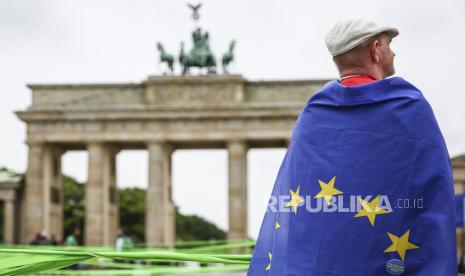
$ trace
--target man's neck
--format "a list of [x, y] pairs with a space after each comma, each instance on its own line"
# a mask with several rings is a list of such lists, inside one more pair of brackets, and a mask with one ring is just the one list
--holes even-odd
[[377, 70], [373, 68], [374, 69], [370, 69], [366, 68], [368, 69], [352, 69], [342, 70], [340, 73], [340, 78], [342, 79], [351, 76], [367, 76], [372, 78], [376, 80], [379, 80], [384, 79], [382, 72], [380, 72]]
[[348, 76], [341, 78], [340, 83], [341, 85], [351, 87], [351, 86], [355, 86], [367, 84], [377, 81], [377, 80], [369, 76], [351, 75], [352, 76]]

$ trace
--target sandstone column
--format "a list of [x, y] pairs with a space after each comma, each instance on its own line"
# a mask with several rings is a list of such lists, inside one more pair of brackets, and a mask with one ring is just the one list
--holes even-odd
[[28, 160], [22, 207], [21, 226], [21, 235], [20, 239], [21, 243], [26, 243], [31, 240], [36, 232], [44, 228], [44, 222], [45, 214], [43, 206], [43, 191], [44, 187], [43, 176], [43, 144], [39, 143], [29, 143]]
[[229, 197], [229, 228], [228, 239], [243, 239], [247, 238], [247, 191], [247, 145], [245, 141], [232, 141], [227, 144], [228, 150]]
[[61, 158], [63, 151], [56, 147], [48, 144], [44, 149], [43, 166], [43, 194], [44, 222], [43, 230], [46, 230], [49, 234], [53, 234], [57, 240], [61, 240], [63, 231], [63, 180], [61, 170]]
[[14, 202], [14, 198], [9, 198], [6, 200], [4, 200], [4, 222], [3, 220], [4, 226], [4, 243], [7, 244], [13, 244], [14, 242], [14, 236], [15, 222], [14, 217], [15, 219], [14, 207], [15, 209]]
[[161, 142], [149, 142], [147, 146], [149, 153], [149, 181], [146, 197], [146, 222], [145, 232], [146, 242], [148, 246], [157, 246], [161, 245], [169, 247], [173, 245], [175, 240], [175, 214], [174, 205], [172, 201], [171, 188], [171, 155], [173, 150], [171, 146]]
[[99, 142], [95, 142], [88, 145], [89, 160], [88, 179], [85, 190], [85, 245], [89, 246], [102, 245], [112, 245], [115, 241], [115, 234], [118, 229], [117, 220], [112, 219], [112, 211], [117, 203], [111, 197], [111, 189], [114, 189], [116, 185], [115, 180], [113, 168], [117, 152], [114, 147]]
[[116, 170], [116, 157], [119, 151], [115, 148], [110, 148], [109, 173], [109, 203], [108, 207], [109, 217], [109, 222], [111, 226], [109, 236], [110, 243], [114, 243], [117, 238], [119, 227], [119, 212], [118, 208], [119, 202], [117, 187]]

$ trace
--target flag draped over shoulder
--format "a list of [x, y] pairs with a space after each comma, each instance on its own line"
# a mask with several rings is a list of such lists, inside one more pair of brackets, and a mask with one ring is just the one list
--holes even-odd
[[395, 275], [457, 275], [453, 182], [450, 161], [445, 143], [431, 108], [419, 90], [402, 78], [394, 77], [368, 84], [345, 88], [337, 81], [330, 82], [308, 101], [298, 118], [289, 147], [279, 171], [257, 241], [248, 275], [303, 275], [307, 276], [358, 275], [366, 276]]

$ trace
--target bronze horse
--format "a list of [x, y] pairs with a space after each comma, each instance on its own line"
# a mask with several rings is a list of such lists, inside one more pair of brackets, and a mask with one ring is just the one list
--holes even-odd
[[173, 55], [166, 53], [162, 44], [158, 42], [157, 45], [157, 47], [160, 53], [160, 62], [166, 62], [169, 69], [172, 74], [174, 70], [173, 66], [174, 60], [174, 59]]

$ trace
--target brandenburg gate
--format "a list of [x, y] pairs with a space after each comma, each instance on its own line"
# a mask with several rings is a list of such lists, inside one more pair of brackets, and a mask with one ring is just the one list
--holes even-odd
[[251, 148], [287, 147], [295, 121], [306, 102], [326, 81], [322, 80], [280, 81], [247, 81], [241, 75], [218, 75], [152, 76], [142, 83], [110, 84], [31, 84], [32, 103], [28, 110], [17, 112], [18, 117], [27, 124], [28, 161], [25, 185], [21, 205], [20, 242], [26, 243], [39, 230], [43, 229], [61, 239], [63, 230], [63, 189], [61, 169], [61, 157], [66, 151], [83, 150], [88, 151], [88, 179], [85, 185], [85, 245], [112, 245], [116, 238], [118, 226], [118, 200], [116, 186], [116, 156], [121, 149], [147, 149], [149, 154], [148, 188], [146, 195], [146, 241], [148, 245], [171, 245], [175, 240], [175, 214], [171, 191], [171, 154], [177, 149], [226, 148], [228, 152], [229, 221], [228, 238], [233, 239], [247, 238], [247, 151]]

